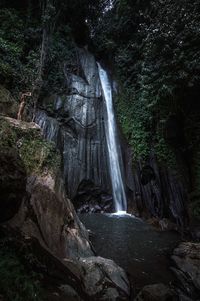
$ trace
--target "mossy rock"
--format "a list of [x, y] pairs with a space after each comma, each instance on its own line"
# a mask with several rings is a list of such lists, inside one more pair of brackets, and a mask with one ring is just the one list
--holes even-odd
[[33, 173], [37, 174], [41, 174], [47, 170], [50, 172], [54, 173], [59, 170], [61, 160], [60, 156], [58, 152], [55, 147], [54, 143], [45, 141], [42, 136], [41, 131], [35, 123], [29, 123], [10, 118], [5, 118], [1, 117], [0, 120], [0, 148], [5, 152], [9, 147], [13, 147], [20, 157], [23, 162], [26, 171], [28, 175]]
[[4, 87], [1, 84], [0, 86], [0, 110], [1, 114], [10, 116], [11, 117], [16, 117], [18, 109], [18, 105], [14, 98], [12, 96], [9, 90], [8, 90]]
[[28, 123], [5, 117], [0, 117], [0, 196], [0, 222], [6, 221], [13, 217], [16, 214], [23, 199], [26, 194], [26, 186], [27, 176], [32, 174], [41, 175], [48, 171], [48, 173], [56, 174], [59, 171], [60, 157], [53, 143], [46, 142], [42, 137], [41, 132], [37, 125], [33, 123]]

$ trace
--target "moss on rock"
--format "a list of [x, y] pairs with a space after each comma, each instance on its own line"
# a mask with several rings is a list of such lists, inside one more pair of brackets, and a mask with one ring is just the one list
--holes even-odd
[[28, 175], [32, 173], [40, 174], [44, 172], [48, 169], [48, 171], [54, 172], [59, 169], [60, 163], [60, 156], [53, 143], [45, 141], [42, 137], [41, 132], [38, 127], [33, 123], [29, 123], [18, 121], [14, 119], [10, 118], [6, 118], [6, 119], [2, 117], [0, 120], [0, 147], [6, 151], [10, 147], [14, 147], [19, 154], [24, 164], [26, 171]]

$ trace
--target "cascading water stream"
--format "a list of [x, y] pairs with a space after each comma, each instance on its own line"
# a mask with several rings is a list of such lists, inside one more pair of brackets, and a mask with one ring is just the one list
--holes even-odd
[[121, 150], [120, 146], [117, 142], [117, 130], [114, 111], [112, 95], [112, 88], [106, 71], [101, 67], [98, 62], [98, 67], [100, 80], [102, 88], [106, 106], [107, 119], [107, 123], [105, 127], [109, 158], [110, 171], [112, 187], [113, 195], [115, 206], [116, 213], [122, 213], [122, 214], [126, 213], [127, 207], [127, 203], [122, 174], [120, 163]]

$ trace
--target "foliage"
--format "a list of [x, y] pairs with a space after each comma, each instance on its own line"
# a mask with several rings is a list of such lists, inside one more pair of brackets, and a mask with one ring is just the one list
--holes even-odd
[[174, 166], [175, 162], [175, 157], [173, 154], [173, 150], [166, 140], [160, 127], [162, 120], [166, 120], [172, 114], [180, 113], [184, 114], [185, 100], [190, 91], [199, 87], [200, 61], [200, 51], [198, 47], [200, 40], [200, 34], [198, 26], [200, 18], [198, 1], [138, 1], [120, 0], [115, 2], [115, 7], [104, 16], [105, 21], [97, 25], [96, 32], [94, 39], [97, 55], [107, 56], [110, 51], [115, 63], [114, 67], [114, 71], [117, 76], [121, 86], [120, 96], [117, 103], [119, 117], [122, 123], [122, 127], [133, 148], [135, 155], [135, 159], [148, 154], [153, 147], [161, 161], [169, 160], [169, 164]]
[[31, 49], [27, 50], [27, 43], [31, 42], [29, 41], [28, 30], [24, 28], [24, 20], [20, 13], [14, 9], [1, 8], [0, 11], [0, 21], [1, 25], [0, 34], [0, 76], [1, 82], [3, 82], [11, 87], [15, 87], [16, 90], [20, 91], [20, 89], [25, 87], [30, 89], [35, 73], [35, 67], [38, 56], [36, 49]]
[[[190, 177], [191, 184], [190, 193], [192, 215], [200, 218], [200, 173], [199, 156], [200, 152], [199, 143], [200, 129], [199, 125], [200, 113], [200, 107], [197, 101], [200, 91], [200, 33], [198, 25], [200, 21], [200, 1], [182, 0], [171, 1], [115, 0], [115, 7], [104, 16], [105, 21], [97, 25], [94, 41], [97, 54], [102, 57], [110, 57], [114, 63], [113, 69], [120, 84], [120, 94], [117, 101], [117, 111], [124, 132], [130, 144], [133, 148], [134, 160], [141, 158], [145, 159], [152, 150], [155, 152], [160, 162], [174, 169], [183, 177]], [[172, 115], [181, 116], [184, 139], [182, 144], [172, 145], [166, 138], [166, 127], [167, 121]], [[188, 175], [183, 174], [188, 170]], [[179, 166], [183, 164], [188, 167]]]
[[[140, 157], [141, 158], [145, 159], [148, 155], [148, 134], [145, 129], [145, 127], [142, 121], [144, 117], [148, 118], [147, 116], [143, 116], [148, 112], [144, 111], [143, 110], [141, 106], [137, 111], [135, 107], [138, 104], [130, 97], [132, 97], [132, 93], [126, 94], [126, 95], [121, 93], [117, 100], [117, 110], [118, 118], [122, 126], [123, 131], [128, 141], [133, 148], [134, 152], [133, 155], [135, 160]], [[133, 104], [134, 102], [135, 106]]]
[[0, 291], [8, 301], [23, 301], [27, 300], [34, 301], [41, 301], [41, 289], [39, 283], [37, 274], [27, 269], [27, 268], [24, 264], [19, 256], [10, 248], [1, 245], [0, 254]]
[[64, 73], [69, 71], [74, 71], [77, 67], [77, 62], [76, 47], [74, 42], [72, 36], [71, 30], [69, 26], [61, 26], [59, 30], [52, 35], [50, 46], [49, 48], [47, 61], [45, 71], [46, 76], [45, 77], [44, 90], [48, 92], [51, 88], [51, 93], [56, 92], [61, 93], [65, 90], [66, 92], [66, 81], [64, 81]]
[[75, 43], [81, 46], [83, 46], [89, 43], [93, 34], [97, 21], [109, 6], [110, 1], [106, 0], [102, 1], [85, 0], [80, 2], [80, 0], [67, 1], [53, 0], [42, 1], [36, 0], [35, 2], [27, 1], [27, 3], [12, 3], [12, 1], [7, 1], [0, 5], [0, 21], [1, 25], [0, 36], [0, 78], [2, 83], [17, 94], [23, 90], [40, 90], [44, 93], [53, 87], [54, 92], [61, 92], [64, 87], [66, 88], [66, 83], [63, 83], [63, 73], [64, 65], [73, 62], [77, 60]]
[[36, 173], [40, 173], [46, 169], [44, 168], [48, 168], [50, 170], [54, 171], [58, 170], [60, 157], [59, 158], [58, 152], [56, 152], [54, 144], [49, 142], [44, 141], [41, 137], [35, 138], [33, 139], [31, 135], [25, 139], [21, 138], [21, 142], [22, 144], [19, 151], [21, 157], [25, 165], [26, 169], [29, 174], [33, 172]]
[[14, 146], [17, 140], [17, 136], [16, 132], [12, 129], [7, 121], [2, 118], [0, 120], [0, 148], [2, 149], [6, 149], [10, 147], [13, 147], [13, 144]]
[[6, 78], [6, 79], [19, 80], [19, 75], [21, 72], [22, 65], [20, 60], [22, 56], [23, 52], [24, 42], [23, 43], [24, 38], [22, 29], [23, 25], [22, 21], [19, 16], [15, 10], [1, 9], [0, 12], [0, 20], [1, 24], [0, 37], [0, 73], [1, 79]]

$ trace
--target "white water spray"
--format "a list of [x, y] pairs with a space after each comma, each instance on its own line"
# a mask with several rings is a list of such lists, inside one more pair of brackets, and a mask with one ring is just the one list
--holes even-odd
[[104, 96], [106, 107], [107, 119], [107, 123], [105, 127], [107, 144], [108, 146], [109, 160], [111, 180], [116, 213], [121, 214], [126, 214], [127, 206], [126, 196], [122, 177], [122, 173], [121, 169], [120, 162], [121, 151], [120, 146], [117, 142], [117, 129], [115, 119], [113, 103], [112, 94], [112, 88], [106, 71], [101, 67], [98, 62], [99, 75], [102, 88]]

